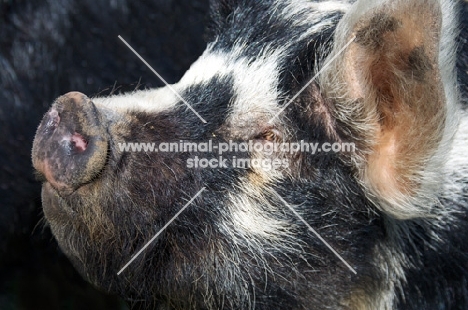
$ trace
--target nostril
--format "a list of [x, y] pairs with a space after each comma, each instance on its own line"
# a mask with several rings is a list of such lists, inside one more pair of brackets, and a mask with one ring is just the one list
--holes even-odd
[[88, 143], [85, 138], [81, 135], [75, 132], [72, 136], [71, 139], [74, 149], [77, 153], [81, 153], [85, 151], [87, 147]]
[[107, 133], [102, 123], [100, 114], [93, 102], [83, 94], [78, 92], [72, 92], [58, 98], [51, 108], [45, 115], [37, 130], [33, 145], [32, 158], [35, 169], [42, 173], [53, 187], [63, 193], [70, 193], [82, 185], [94, 179], [104, 167], [107, 159], [108, 144]]

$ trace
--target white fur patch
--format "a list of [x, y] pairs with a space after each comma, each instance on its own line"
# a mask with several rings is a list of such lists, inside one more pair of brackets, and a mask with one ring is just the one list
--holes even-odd
[[212, 51], [210, 47], [191, 67], [189, 71], [183, 77], [180, 82], [175, 85], [175, 89], [183, 89], [194, 84], [201, 84], [209, 82], [214, 77], [224, 78], [223, 77], [233, 78], [234, 82], [233, 88], [235, 95], [231, 102], [231, 118], [233, 122], [240, 117], [251, 117], [248, 115], [258, 116], [258, 113], [267, 114], [266, 118], [273, 116], [275, 112], [279, 110], [277, 102], [279, 94], [277, 90], [279, 69], [278, 71], [277, 61], [280, 56], [281, 51], [264, 52], [264, 55], [259, 55], [255, 61], [250, 61], [246, 58], [240, 57], [242, 50], [242, 46], [238, 46], [227, 53], [219, 51]]
[[298, 38], [291, 38], [292, 41], [309, 37], [313, 34], [320, 33], [328, 28], [333, 27], [336, 23], [333, 16], [331, 17], [328, 15], [335, 13], [345, 13], [351, 6], [351, 1], [342, 0], [344, 1], [317, 1], [292, 0], [281, 12], [281, 16], [286, 20], [293, 23], [296, 26], [308, 26], [307, 31], [299, 34]]
[[[436, 201], [436, 195], [444, 193], [441, 186], [441, 182], [450, 182], [444, 176], [444, 166], [450, 165], [447, 161], [447, 157], [453, 157], [449, 153], [452, 148], [458, 142], [453, 139], [459, 125], [460, 101], [460, 95], [458, 91], [456, 77], [454, 71], [456, 60], [456, 48], [455, 44], [456, 26], [456, 19], [452, 18], [456, 16], [455, 9], [455, 3], [451, 0], [441, 0], [439, 2], [442, 9], [442, 27], [439, 48], [439, 69], [445, 93], [446, 101], [447, 116], [443, 130], [442, 140], [434, 155], [427, 165], [426, 169], [424, 172], [420, 196], [422, 200], [414, 202], [415, 214], [428, 203]], [[465, 131], [468, 127], [464, 129], [460, 127], [459, 133]], [[468, 161], [465, 161], [465, 168], [467, 165]]]
[[186, 87], [190, 85], [208, 83], [215, 75], [224, 76], [229, 73], [229, 65], [228, 67], [229, 56], [221, 53], [213, 53], [209, 47], [197, 61], [192, 64], [189, 70], [188, 70], [177, 84], [177, 89], [181, 88]]
[[458, 129], [455, 135], [452, 147], [446, 159], [446, 173], [449, 182], [445, 184], [445, 189], [444, 194], [449, 198], [455, 198], [452, 196], [462, 194], [463, 190], [466, 189], [466, 180], [468, 177], [468, 115], [465, 111], [462, 115]]
[[315, 11], [326, 13], [339, 12], [346, 12], [350, 7], [352, 3], [353, 2], [349, 1], [344, 0], [342, 1], [325, 1], [313, 2], [309, 4]]
[[[247, 239], [258, 238], [272, 240], [281, 241], [281, 232], [287, 231], [290, 228], [288, 224], [280, 221], [274, 218], [255, 202], [251, 201], [251, 199], [242, 195], [235, 194], [228, 200], [232, 203], [230, 216], [234, 227], [237, 234]], [[265, 203], [265, 208], [269, 204]]]
[[266, 118], [272, 117], [279, 109], [278, 102], [280, 95], [278, 91], [279, 74], [277, 65], [278, 55], [273, 54], [266, 56], [260, 57], [255, 62], [248, 64], [246, 59], [241, 60], [233, 67], [234, 83], [234, 88], [235, 98], [232, 105], [231, 121], [235, 122], [240, 118], [245, 119], [253, 116], [259, 120], [263, 114]]
[[[229, 216], [222, 222], [225, 227], [225, 232], [229, 235], [235, 245], [247, 247], [251, 256], [255, 256], [267, 254], [272, 255], [271, 251], [274, 249], [284, 253], [291, 252], [300, 252], [304, 251], [305, 243], [297, 238], [295, 232], [298, 228], [289, 221], [280, 219], [274, 214], [280, 214], [284, 212], [284, 209], [271, 205], [269, 201], [247, 185], [242, 186], [241, 193], [230, 194], [228, 199], [229, 203]], [[265, 261], [265, 267], [268, 268], [267, 264]]]
[[148, 90], [142, 90], [126, 94], [112, 96], [104, 98], [92, 98], [93, 103], [95, 103], [97, 107], [113, 110], [123, 114], [133, 111], [138, 111], [154, 113], [164, 111], [173, 108], [181, 100], [168, 88], [163, 86], [163, 88]]
[[345, 12], [352, 6], [352, 1], [345, 0], [316, 1], [292, 0], [280, 14], [286, 19], [291, 19], [298, 15], [306, 14], [307, 18], [303, 19], [302, 23], [312, 24], [316, 24], [322, 22], [325, 16], [337, 12]]

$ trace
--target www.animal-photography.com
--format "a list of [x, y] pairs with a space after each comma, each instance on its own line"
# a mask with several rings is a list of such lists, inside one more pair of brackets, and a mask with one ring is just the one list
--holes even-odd
[[308, 309], [384, 310], [401, 309], [468, 309], [468, 35], [468, 2], [460, 0], [288, 0], [266, 1], [240, 0], [152, 1], [102, 0], [28, 1], [0, 0], [0, 82], [0, 208], [0, 309], [206, 309]]

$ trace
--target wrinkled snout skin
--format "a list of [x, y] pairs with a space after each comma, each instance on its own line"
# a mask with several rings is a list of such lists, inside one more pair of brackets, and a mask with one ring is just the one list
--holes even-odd
[[103, 168], [107, 160], [108, 144], [108, 135], [107, 131], [95, 106], [85, 95], [77, 92], [71, 92], [59, 98], [43, 119], [37, 131], [32, 152], [33, 164], [37, 170], [45, 176], [50, 184], [60, 192], [64, 194], [71, 193], [82, 185], [90, 182]]
[[[45, 217], [61, 248], [84, 278], [100, 288], [130, 300], [141, 300], [154, 309], [446, 309], [468, 307], [468, 237], [466, 181], [468, 177], [467, 139], [468, 120], [460, 111], [453, 56], [456, 23], [451, 1], [358, 1], [354, 2], [266, 1], [212, 1], [212, 35], [206, 50], [178, 83], [166, 87], [101, 98], [89, 98], [80, 92], [70, 92], [55, 100], [37, 129], [32, 151], [32, 164], [43, 182], [42, 200]], [[350, 151], [299, 150], [281, 149], [269, 152], [264, 148], [241, 150], [232, 147], [220, 154], [219, 149], [157, 149], [163, 145], [251, 143], [262, 146], [303, 141], [321, 146], [352, 144], [356, 148]], [[239, 167], [237, 159], [278, 164]], [[215, 167], [194, 165], [196, 158], [223, 164]], [[154, 144], [156, 149], [129, 147], [130, 143]], [[148, 245], [125, 269], [121, 270], [143, 246]], [[319, 78], [309, 81], [321, 70]]]

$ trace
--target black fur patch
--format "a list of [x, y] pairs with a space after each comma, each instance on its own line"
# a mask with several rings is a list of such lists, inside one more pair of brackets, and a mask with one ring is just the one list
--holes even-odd
[[430, 59], [428, 57], [425, 52], [424, 47], [418, 47], [412, 50], [408, 58], [408, 62], [410, 69], [410, 74], [419, 81], [423, 81], [428, 71], [432, 70], [433, 66]]
[[355, 42], [365, 47], [372, 49], [377, 49], [383, 47], [384, 44], [383, 39], [383, 35], [387, 32], [393, 32], [397, 30], [401, 25], [401, 24], [396, 18], [389, 16], [384, 13], [380, 13], [372, 17], [368, 24], [360, 29], [356, 33], [356, 37]]

